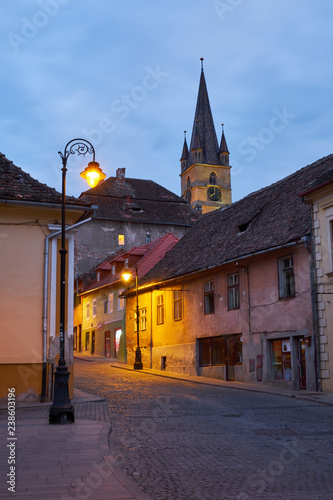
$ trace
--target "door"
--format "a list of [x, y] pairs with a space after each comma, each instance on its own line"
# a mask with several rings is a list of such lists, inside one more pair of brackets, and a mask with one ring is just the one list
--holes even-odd
[[299, 388], [303, 390], [306, 389], [306, 344], [304, 338], [302, 338], [298, 340], [298, 370], [299, 384]]
[[111, 346], [110, 331], [106, 331], [108, 332], [105, 332], [105, 356], [109, 358], [111, 357]]
[[79, 327], [78, 340], [78, 351], [81, 352], [82, 350], [82, 326], [80, 323]]
[[93, 355], [95, 352], [95, 331], [92, 331], [91, 347], [91, 354]]

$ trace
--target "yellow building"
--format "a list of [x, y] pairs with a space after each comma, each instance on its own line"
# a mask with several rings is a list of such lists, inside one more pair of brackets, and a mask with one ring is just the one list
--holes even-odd
[[317, 309], [315, 318], [318, 337], [317, 347], [318, 375], [321, 385], [321, 390], [325, 392], [333, 392], [333, 386], [333, 274], [333, 168], [317, 178], [312, 188], [303, 195], [306, 202], [311, 204], [312, 211], [313, 231], [313, 260], [315, 271], [315, 288]]
[[190, 148], [188, 148], [185, 134], [183, 149], [181, 157], [181, 196], [188, 201], [192, 207], [206, 213], [211, 211], [231, 204], [231, 187], [229, 157], [229, 151], [227, 145], [223, 127], [220, 145], [218, 143], [208, 95], [204, 73], [202, 66], [196, 108], [190, 146]]
[[[0, 154], [0, 265], [1, 283], [0, 300], [3, 324], [0, 339], [0, 399], [7, 397], [8, 388], [14, 388], [18, 401], [34, 401], [51, 399], [52, 371], [56, 367], [59, 345], [59, 320], [58, 307], [60, 230], [61, 214], [61, 194], [34, 179]], [[67, 247], [67, 265], [68, 279], [67, 308], [68, 312], [65, 338], [66, 358], [70, 371], [72, 362], [73, 301], [74, 237], [73, 230], [66, 233]], [[67, 201], [67, 224], [71, 225], [78, 221], [87, 209], [80, 201], [73, 198]], [[72, 380], [70, 385], [72, 393]]]

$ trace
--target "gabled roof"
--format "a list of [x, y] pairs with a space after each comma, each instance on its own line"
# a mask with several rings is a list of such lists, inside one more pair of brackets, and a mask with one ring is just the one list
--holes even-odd
[[[7, 200], [21, 202], [48, 203], [49, 204], [61, 205], [62, 199], [62, 195], [53, 188], [49, 187], [35, 179], [18, 167], [11, 161], [6, 158], [7, 157], [0, 152], [0, 200]], [[74, 197], [66, 197], [66, 204], [86, 207], [91, 205], [82, 200], [79, 200]]]
[[82, 193], [79, 199], [83, 201], [98, 205], [98, 209], [96, 215], [96, 219], [104, 219], [116, 221], [160, 224], [190, 226], [201, 216], [194, 210], [190, 206], [185, 200], [151, 180], [127, 178], [120, 183], [118, 177], [110, 177], [94, 188]]
[[167, 280], [203, 270], [216, 267], [255, 253], [270, 250], [289, 243], [298, 241], [302, 238], [310, 234], [311, 222], [311, 216], [310, 207], [302, 202], [300, 194], [305, 192], [311, 185], [313, 181], [321, 177], [333, 167], [333, 155], [330, 155], [267, 187], [253, 193], [227, 207], [203, 215], [195, 225], [188, 231], [171, 251], [144, 277], [142, 284]]
[[[128, 251], [121, 250], [115, 255], [109, 257], [100, 264], [94, 268], [97, 270], [110, 270], [110, 274], [99, 281], [95, 279], [92, 283], [91, 280], [86, 287], [80, 292], [82, 294], [114, 284], [122, 282], [122, 278], [121, 275], [125, 268], [125, 259], [129, 259], [129, 268], [127, 269], [135, 274], [135, 269], [133, 265], [131, 267], [131, 257], [136, 264], [138, 271], [139, 280], [156, 265], [179, 240], [173, 233], [167, 233], [159, 238], [140, 247], [133, 247]], [[121, 270], [112, 275], [111, 270], [112, 264], [121, 262], [123, 266]]]

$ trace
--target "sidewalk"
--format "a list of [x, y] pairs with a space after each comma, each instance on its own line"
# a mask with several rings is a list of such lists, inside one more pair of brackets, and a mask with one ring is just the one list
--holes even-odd
[[[50, 403], [25, 405], [19, 404], [16, 409], [16, 423], [15, 438], [9, 437], [7, 425], [7, 409], [2, 409], [0, 413], [0, 471], [1, 475], [0, 498], [6, 500], [16, 497], [21, 500], [63, 500], [82, 499], [105, 500], [149, 500], [149, 497], [140, 491], [134, 481], [119, 469], [109, 449], [108, 441], [111, 430], [109, 418], [103, 418], [104, 413], [98, 406], [106, 405], [104, 398], [97, 397], [75, 389], [73, 402], [75, 409], [75, 423], [64, 425], [49, 425], [48, 418]], [[101, 420], [92, 420], [79, 417], [87, 415], [87, 411], [100, 416]], [[11, 478], [15, 487], [15, 493], [8, 490]], [[15, 459], [15, 470], [11, 470], [8, 461]], [[9, 472], [15, 472], [10, 478]]]
[[[196, 383], [223, 387], [231, 389], [245, 390], [265, 393], [305, 400], [333, 406], [333, 393], [313, 392], [302, 390], [298, 391], [278, 388], [265, 384], [260, 383], [256, 384], [250, 384], [238, 382], [225, 381], [206, 377], [185, 375], [171, 372], [148, 369], [137, 370], [137, 373], [151, 374], [151, 375]], [[109, 363], [111, 367], [128, 370], [133, 370], [133, 366], [108, 358], [96, 355], [94, 356], [86, 355], [81, 353], [73, 357], [90, 362], [96, 361]]]

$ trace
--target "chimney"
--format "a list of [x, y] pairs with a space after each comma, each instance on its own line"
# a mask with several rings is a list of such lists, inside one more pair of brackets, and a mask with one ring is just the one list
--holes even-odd
[[116, 181], [118, 185], [124, 186], [125, 184], [125, 168], [118, 168], [116, 172]]

